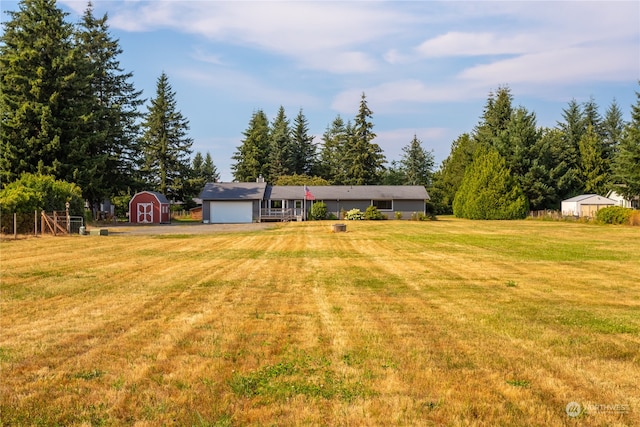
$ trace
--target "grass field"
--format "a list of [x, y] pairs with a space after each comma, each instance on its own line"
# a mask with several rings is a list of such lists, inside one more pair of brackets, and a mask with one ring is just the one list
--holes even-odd
[[[485, 222], [445, 218], [435, 222], [379, 221], [348, 222], [348, 233], [330, 233], [330, 222], [289, 223], [261, 231], [200, 235], [43, 237], [1, 242], [0, 347], [0, 416], [2, 425], [450, 425], [640, 425], [640, 235], [639, 228], [539, 221]], [[569, 418], [566, 406], [578, 401], [582, 414]]]

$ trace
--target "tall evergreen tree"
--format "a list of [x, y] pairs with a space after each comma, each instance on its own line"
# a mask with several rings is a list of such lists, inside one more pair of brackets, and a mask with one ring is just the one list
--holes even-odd
[[583, 185], [580, 174], [580, 157], [579, 142], [586, 130], [584, 126], [585, 122], [582, 110], [578, 102], [573, 99], [563, 111], [563, 117], [564, 121], [558, 122], [557, 127], [561, 132], [561, 146], [557, 148], [556, 153], [558, 162], [565, 171], [564, 175], [558, 178], [563, 180], [564, 184], [561, 189], [559, 195], [561, 200], [577, 195], [583, 192]]
[[490, 93], [483, 112], [482, 120], [475, 130], [474, 137], [477, 141], [483, 144], [495, 146], [500, 153], [505, 150], [499, 145], [506, 142], [501, 138], [506, 130], [512, 116], [513, 111], [512, 104], [512, 98], [510, 88], [505, 86], [498, 89], [496, 94]]
[[422, 143], [415, 134], [412, 140], [407, 146], [402, 148], [403, 153], [400, 164], [405, 177], [403, 184], [408, 185], [421, 185], [426, 187], [430, 187], [432, 183], [434, 162], [434, 158], [433, 153], [425, 150], [422, 146]]
[[269, 168], [268, 175], [264, 178], [271, 182], [280, 176], [289, 175], [294, 172], [294, 159], [292, 137], [289, 121], [286, 116], [284, 107], [280, 106], [277, 114], [271, 126], [270, 131]]
[[602, 124], [604, 137], [603, 139], [604, 157], [610, 162], [614, 157], [622, 137], [625, 124], [623, 118], [623, 114], [615, 99], [614, 99], [607, 110]]
[[143, 138], [144, 156], [145, 161], [144, 166], [148, 182], [156, 190], [176, 200], [185, 200], [184, 188], [185, 180], [189, 176], [191, 147], [193, 143], [192, 139], [188, 137], [189, 122], [177, 108], [176, 95], [169, 82], [167, 75], [163, 72], [157, 81], [156, 96], [152, 99], [142, 125], [144, 132]]
[[266, 114], [261, 110], [257, 110], [252, 116], [247, 129], [243, 133], [244, 138], [234, 154], [232, 158], [235, 162], [231, 167], [234, 179], [239, 182], [250, 182], [254, 181], [261, 176], [266, 179], [269, 174], [270, 140], [270, 133], [268, 120]]
[[220, 175], [212, 159], [211, 154], [207, 152], [204, 159], [201, 170], [201, 174], [205, 181], [206, 182], [220, 182]]
[[55, 0], [21, 0], [18, 11], [9, 12], [10, 19], [4, 23], [4, 30], [0, 40], [0, 115], [2, 119], [0, 130], [0, 180], [4, 183], [14, 180], [21, 174], [27, 172], [45, 173], [70, 182], [75, 182], [79, 171], [78, 165], [73, 163], [76, 155], [84, 155], [90, 144], [88, 123], [92, 121], [91, 107], [93, 100], [90, 90], [86, 63], [72, 43], [73, 27], [65, 21], [66, 15], [57, 6]]
[[368, 106], [366, 100], [366, 94], [362, 94], [358, 113], [356, 116], [353, 129], [353, 134], [348, 143], [348, 147], [346, 153], [346, 159], [349, 163], [347, 184], [360, 185], [379, 184], [381, 180], [384, 168], [385, 158], [380, 146], [372, 141], [377, 137], [373, 131], [372, 112]]
[[333, 121], [327, 128], [322, 137], [323, 142], [320, 152], [320, 157], [318, 174], [332, 184], [341, 184], [345, 182], [346, 178], [346, 164], [345, 160], [348, 136], [346, 126], [340, 115], [337, 115]]
[[625, 127], [624, 132], [613, 161], [613, 181], [615, 185], [615, 191], [620, 194], [630, 198], [640, 196], [640, 92], [636, 92], [637, 102], [632, 107], [630, 122]]
[[109, 33], [106, 14], [99, 18], [94, 17], [92, 4], [90, 2], [81, 21], [76, 36], [76, 44], [82, 56], [88, 62], [91, 90], [95, 100], [92, 106], [91, 139], [86, 151], [77, 159], [83, 178], [80, 183], [88, 200], [93, 203], [99, 202], [104, 198], [125, 190], [133, 185], [133, 172], [137, 169], [140, 160], [139, 135], [140, 129], [138, 123], [140, 117], [139, 108], [144, 102], [140, 97], [142, 91], [136, 91], [131, 81], [133, 74], [124, 72], [117, 58], [122, 52], [117, 39], [113, 39]]
[[315, 172], [316, 166], [316, 147], [313, 141], [315, 136], [309, 135], [309, 127], [308, 122], [304, 114], [301, 108], [294, 120], [294, 125], [292, 131], [292, 170], [294, 174], [303, 175], [311, 175]]
[[593, 126], [589, 124], [586, 131], [579, 141], [580, 159], [580, 172], [584, 190], [587, 193], [604, 194], [608, 187], [608, 176], [607, 172], [606, 161], [603, 157], [602, 146], [600, 137], [596, 132]]

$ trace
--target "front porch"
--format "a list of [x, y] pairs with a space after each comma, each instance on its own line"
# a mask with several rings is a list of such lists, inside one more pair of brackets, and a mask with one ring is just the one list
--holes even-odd
[[285, 222], [302, 220], [303, 216], [302, 209], [286, 208], [262, 208], [261, 213], [260, 219], [262, 222], [273, 221], [281, 221]]

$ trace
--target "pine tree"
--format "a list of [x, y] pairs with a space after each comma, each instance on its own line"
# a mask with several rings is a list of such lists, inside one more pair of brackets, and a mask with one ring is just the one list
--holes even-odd
[[482, 122], [476, 128], [474, 134], [474, 138], [482, 144], [495, 146], [499, 152], [505, 151], [502, 145], [508, 143], [502, 139], [511, 119], [513, 111], [512, 104], [512, 96], [509, 87], [499, 87], [496, 94], [490, 93], [483, 112]]
[[144, 130], [143, 141], [145, 163], [144, 167], [148, 182], [154, 189], [176, 200], [185, 200], [184, 186], [189, 174], [191, 147], [194, 141], [186, 135], [189, 129], [189, 122], [177, 108], [175, 93], [169, 83], [167, 75], [163, 72], [157, 81], [156, 97], [152, 99], [142, 126]]
[[204, 162], [201, 169], [201, 174], [205, 181], [206, 182], [220, 182], [220, 175], [215, 165], [212, 160], [211, 154], [208, 151], [205, 156]]
[[602, 146], [600, 137], [596, 132], [593, 126], [589, 124], [586, 131], [579, 141], [580, 161], [580, 172], [584, 190], [587, 193], [592, 193], [604, 195], [609, 185], [606, 162], [603, 156]]
[[631, 116], [631, 120], [625, 127], [624, 132], [613, 161], [613, 180], [616, 192], [628, 198], [640, 196], [640, 92], [636, 92], [637, 102], [632, 107]]
[[294, 174], [303, 175], [311, 175], [315, 172], [316, 166], [316, 147], [313, 141], [315, 136], [309, 135], [309, 127], [308, 122], [301, 108], [294, 121], [292, 136], [292, 170]]
[[92, 4], [89, 3], [76, 34], [76, 46], [87, 62], [91, 88], [95, 101], [92, 106], [91, 141], [87, 151], [77, 160], [84, 176], [80, 182], [88, 200], [93, 203], [99, 202], [104, 198], [124, 191], [133, 185], [133, 174], [139, 163], [139, 129], [138, 121], [141, 116], [138, 109], [144, 102], [140, 97], [142, 91], [136, 91], [131, 81], [133, 74], [124, 72], [119, 63], [118, 57], [122, 52], [117, 39], [113, 39], [109, 33], [106, 14], [101, 18], [94, 17]]
[[276, 117], [271, 125], [270, 132], [270, 142], [269, 157], [268, 161], [269, 165], [269, 170], [268, 175], [264, 177], [267, 181], [272, 182], [280, 176], [291, 175], [294, 171], [295, 163], [292, 142], [292, 138], [290, 126], [283, 106], [280, 106]]
[[90, 93], [86, 62], [72, 44], [73, 27], [65, 21], [66, 15], [56, 5], [55, 0], [22, 0], [19, 5], [19, 11], [9, 12], [10, 19], [4, 24], [4, 31], [0, 39], [0, 115], [2, 119], [0, 130], [0, 180], [5, 183], [16, 179], [20, 174], [28, 172], [49, 174], [69, 182], [75, 182], [81, 166], [73, 163], [78, 156], [88, 154], [90, 130], [87, 124], [94, 119], [91, 114], [92, 97]]
[[346, 184], [359, 185], [372, 185], [379, 184], [381, 180], [384, 168], [385, 158], [381, 149], [378, 144], [371, 142], [375, 139], [376, 135], [373, 131], [373, 123], [371, 120], [373, 113], [369, 108], [366, 101], [366, 95], [362, 93], [359, 111], [355, 119], [353, 130], [353, 136], [349, 139], [348, 146], [346, 153], [346, 159], [349, 163], [347, 180]]
[[603, 140], [604, 150], [604, 155], [607, 160], [611, 162], [614, 157], [622, 137], [625, 125], [622, 112], [619, 107], [615, 99], [614, 99], [605, 114], [605, 117], [602, 123], [604, 136]]
[[528, 202], [517, 181], [511, 174], [505, 160], [500, 155], [493, 147], [481, 147], [476, 153], [473, 162], [466, 171], [459, 190], [456, 194], [453, 204], [453, 212], [456, 217], [472, 219], [520, 219], [526, 217], [528, 210]]
[[559, 187], [560, 191], [559, 196], [561, 200], [580, 194], [583, 190], [583, 184], [580, 178], [580, 159], [579, 142], [586, 130], [584, 126], [585, 122], [582, 110], [578, 102], [572, 99], [567, 108], [563, 109], [563, 122], [558, 122], [557, 127], [561, 132], [561, 146], [556, 149], [558, 165], [562, 164], [565, 174], [557, 177], [564, 184]]
[[244, 138], [234, 154], [232, 158], [235, 162], [231, 167], [234, 179], [239, 182], [254, 182], [257, 178], [261, 176], [266, 179], [269, 171], [270, 132], [268, 120], [266, 115], [262, 110], [258, 110], [253, 114], [248, 127], [243, 133]]
[[412, 140], [407, 146], [402, 148], [403, 154], [400, 162], [401, 168], [404, 174], [404, 185], [421, 185], [426, 187], [430, 187], [432, 183], [434, 162], [434, 158], [433, 153], [425, 150], [422, 146], [422, 143], [415, 134]]
[[318, 175], [333, 184], [341, 184], [345, 182], [346, 178], [346, 166], [345, 158], [348, 138], [347, 129], [343, 120], [339, 114], [327, 128], [322, 137], [322, 147], [320, 151], [320, 157]]

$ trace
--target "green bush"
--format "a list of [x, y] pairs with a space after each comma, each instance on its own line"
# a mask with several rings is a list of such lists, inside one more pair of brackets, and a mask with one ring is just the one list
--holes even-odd
[[629, 223], [630, 218], [633, 213], [633, 209], [620, 207], [621, 206], [612, 206], [598, 210], [596, 215], [596, 219], [599, 223], [608, 224], [625, 224]]
[[314, 220], [322, 220], [326, 219], [328, 211], [327, 210], [327, 205], [323, 202], [317, 202], [312, 205], [309, 214], [309, 219]]
[[367, 220], [381, 220], [385, 219], [384, 214], [380, 213], [376, 206], [371, 205], [365, 210], [364, 217]]
[[396, 217], [394, 218], [398, 220], [402, 219], [402, 212], [398, 211], [396, 211], [394, 215]]
[[84, 205], [81, 190], [76, 184], [60, 180], [56, 180], [53, 176], [25, 173], [18, 180], [8, 184], [0, 192], [0, 208], [3, 212], [32, 213], [36, 211], [64, 211], [68, 201], [70, 215], [81, 215], [84, 210]]
[[528, 201], [517, 181], [511, 173], [504, 158], [493, 148], [479, 148], [476, 153], [472, 163], [465, 172], [461, 185], [455, 196], [453, 203], [453, 212], [456, 217], [471, 219], [495, 220], [514, 219], [522, 219], [526, 217], [528, 212]]
[[345, 219], [348, 220], [362, 220], [364, 219], [364, 215], [360, 210], [356, 208], [357, 209], [352, 209], [346, 212], [345, 215]]

